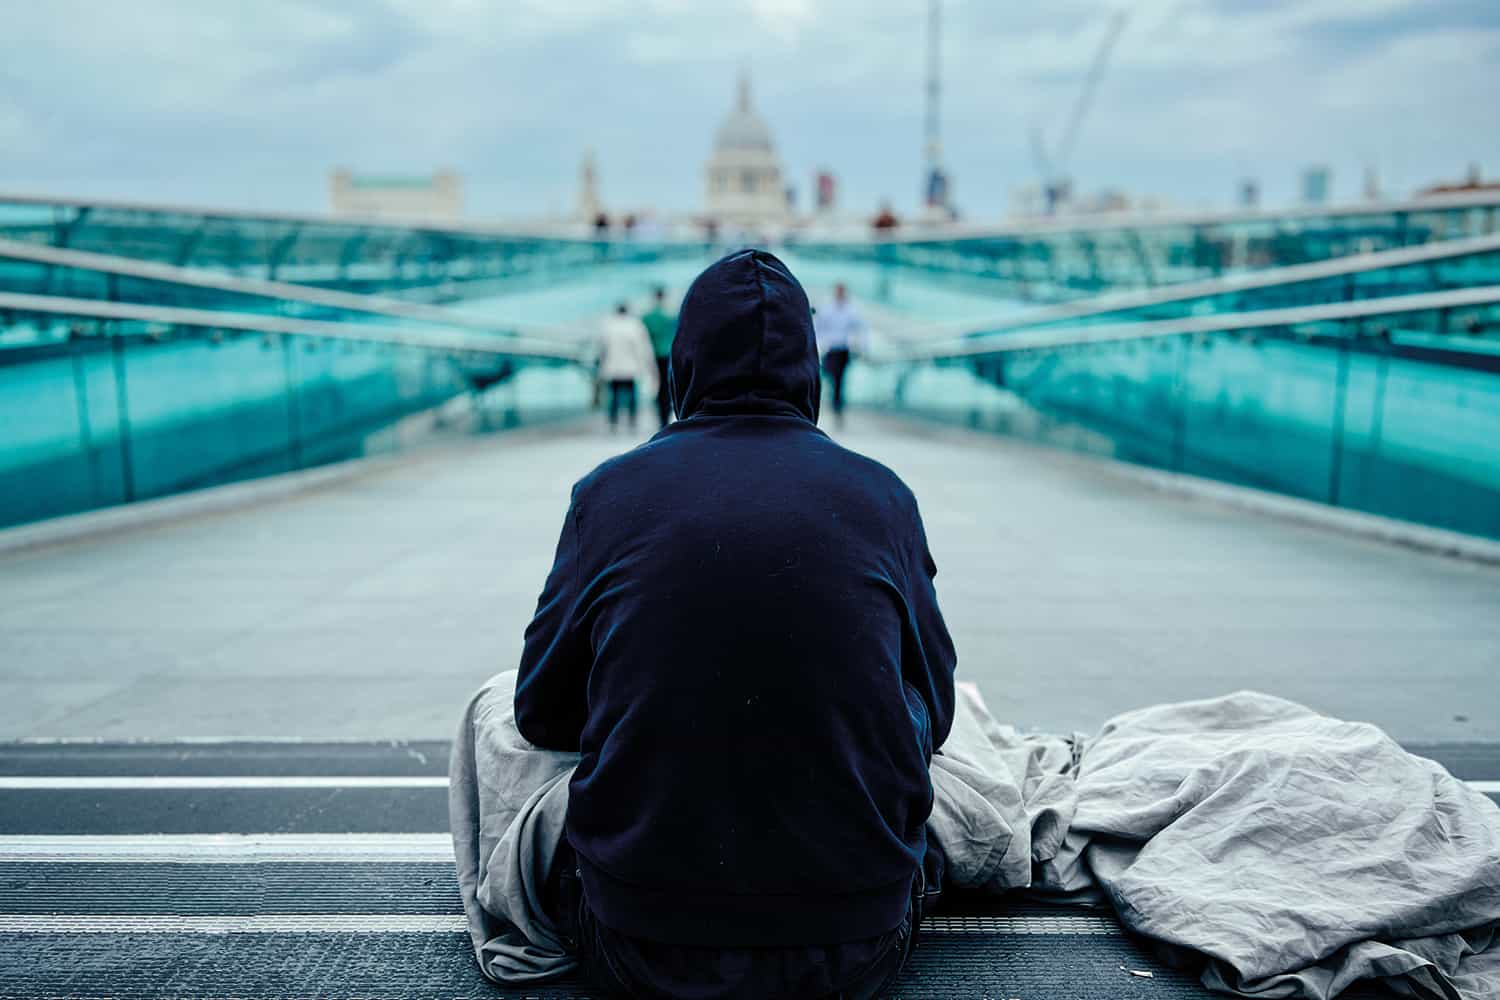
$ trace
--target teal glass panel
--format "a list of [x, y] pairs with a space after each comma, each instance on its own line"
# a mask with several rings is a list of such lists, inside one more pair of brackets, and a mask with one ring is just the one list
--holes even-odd
[[1334, 447], [1340, 359], [1339, 350], [1305, 343], [1296, 338], [1248, 335], [1219, 334], [1179, 338], [1183, 376], [1177, 392], [1182, 422], [1181, 445], [1169, 469], [1285, 493], [1320, 501], [1330, 500], [1330, 468]]
[[432, 348], [417, 342], [382, 342], [112, 321], [103, 336], [94, 319], [49, 317], [41, 326], [64, 328], [52, 342], [0, 350], [0, 492], [0, 526], [407, 447], [431, 432], [431, 418], [409, 435], [400, 431], [407, 418], [465, 398], [456, 411], [465, 426], [487, 429], [579, 415], [590, 405], [592, 382], [579, 366], [564, 359]]
[[1078, 308], [1070, 310], [1074, 315], [1030, 316], [1020, 311], [1011, 322], [989, 323], [967, 335], [974, 337], [1029, 330], [1156, 321], [1201, 316], [1308, 306], [1500, 284], [1500, 248], [1491, 247], [1435, 259], [1426, 259], [1388, 267], [1365, 268], [1364, 261], [1352, 260], [1345, 273], [1300, 280], [1293, 278], [1245, 288], [1232, 288], [1193, 294], [1186, 288], [1164, 301], [1110, 308], [1101, 303], [1099, 308], [1078, 315]]
[[1500, 537], [1500, 350], [1438, 360], [1429, 355], [1404, 353], [1401, 346], [1376, 341], [1350, 354], [1337, 503], [1383, 515], [1438, 524], [1468, 533]]
[[1500, 308], [1491, 305], [1265, 328], [1253, 326], [1195, 335], [1166, 335], [957, 355], [914, 363], [863, 363], [850, 370], [850, 395], [856, 402], [1028, 438], [1067, 448], [1500, 539], [1500, 343], [1488, 334], [1500, 329]]
[[1143, 217], [1122, 222], [1076, 218], [1015, 225], [1010, 232], [968, 237], [918, 237], [889, 243], [859, 241], [795, 243], [798, 253], [811, 257], [878, 262], [882, 267], [920, 272], [933, 280], [961, 284], [994, 294], [1038, 302], [1066, 302], [1104, 291], [1152, 288], [1401, 248], [1435, 241], [1493, 234], [1500, 230], [1493, 204], [1434, 207], [1416, 211], [1377, 208], [1339, 212], [1210, 218], [1199, 221], [1157, 221]]
[[126, 342], [123, 358], [135, 500], [247, 477], [296, 468], [289, 430], [286, 374], [278, 339], [249, 334], [227, 335], [194, 333], [181, 333], [160, 343], [138, 338]]
[[[7, 400], [6, 412], [26, 418], [7, 420], [5, 447], [0, 449], [0, 511], [10, 521], [45, 515], [53, 505], [62, 513], [91, 507], [95, 493], [83, 444], [85, 439], [83, 422], [88, 410], [81, 403], [74, 359], [68, 350], [50, 351], [24, 365], [10, 364], [0, 366], [0, 398]], [[29, 485], [45, 481], [49, 498], [38, 497]]]
[[497, 294], [517, 283], [556, 279], [572, 272], [586, 273], [599, 267], [705, 256], [704, 244], [691, 242], [600, 242], [505, 233], [318, 218], [298, 218], [112, 205], [79, 205], [0, 201], [0, 237], [147, 261], [212, 270], [239, 277], [274, 279], [357, 292], [408, 295], [422, 299], [451, 299], [476, 294]]
[[0, 440], [0, 524], [74, 512], [126, 499], [126, 474], [123, 466], [114, 360], [107, 341], [79, 341], [0, 351], [0, 411], [17, 416], [4, 422]]

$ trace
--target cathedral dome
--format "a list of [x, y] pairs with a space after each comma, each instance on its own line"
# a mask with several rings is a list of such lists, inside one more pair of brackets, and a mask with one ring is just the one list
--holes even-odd
[[738, 101], [717, 131], [712, 152], [705, 166], [706, 211], [714, 219], [738, 224], [755, 225], [784, 219], [787, 212], [787, 194], [768, 124], [752, 109], [748, 79], [742, 76], [739, 82]]
[[774, 149], [768, 124], [751, 107], [748, 78], [742, 77], [739, 84], [739, 94], [736, 106], [717, 131], [714, 145], [715, 151], [755, 151], [770, 152]]

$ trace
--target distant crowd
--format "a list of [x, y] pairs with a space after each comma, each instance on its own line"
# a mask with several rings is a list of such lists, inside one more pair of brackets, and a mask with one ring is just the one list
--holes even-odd
[[[677, 328], [677, 314], [669, 305], [666, 287], [655, 287], [649, 308], [639, 316], [632, 315], [629, 303], [621, 300], [603, 324], [598, 340], [595, 373], [595, 405], [605, 407], [609, 430], [617, 430], [623, 415], [631, 429], [636, 428], [640, 397], [655, 397], [658, 424], [665, 428], [673, 419], [669, 372], [672, 347]], [[849, 296], [847, 286], [839, 282], [828, 302], [813, 311], [815, 339], [836, 424], [842, 426], [845, 407], [845, 380], [851, 361], [867, 347], [867, 326]]]

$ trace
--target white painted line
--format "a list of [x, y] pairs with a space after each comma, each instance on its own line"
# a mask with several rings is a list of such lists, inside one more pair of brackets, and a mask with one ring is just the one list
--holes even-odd
[[0, 777], [0, 790], [137, 790], [160, 789], [335, 789], [360, 788], [447, 788], [447, 776], [419, 776], [23, 776]]
[[[262, 744], [299, 746], [313, 744], [335, 744], [342, 749], [350, 746], [375, 750], [404, 750], [414, 745], [447, 743], [443, 739], [376, 739], [354, 736], [272, 735], [250, 737], [234, 736], [182, 736], [163, 738], [88, 736], [22, 736], [0, 743], [0, 750], [16, 746], [98, 747], [128, 750], [155, 750], [182, 745], [193, 747], [204, 746], [257, 746]], [[327, 464], [303, 472], [325, 471], [335, 467]], [[358, 464], [372, 459], [356, 459], [344, 464]], [[285, 478], [295, 474], [283, 473], [271, 478]]]
[[[421, 775], [417, 776], [0, 776], [0, 790], [27, 791], [147, 790], [154, 789], [177, 790], [246, 789], [447, 788], [448, 780], [445, 776]], [[1500, 794], [1500, 780], [1468, 781], [1470, 787], [1484, 794]]]
[[[51, 914], [29, 915], [0, 914], [0, 933], [21, 934], [369, 934], [394, 933], [457, 934], [468, 929], [464, 915], [338, 914], [182, 915], [172, 914], [119, 915], [115, 914]], [[1117, 921], [1101, 915], [1042, 915], [933, 917], [923, 922], [923, 930], [938, 933], [997, 935], [1115, 935], [1121, 933]]]
[[0, 862], [127, 863], [167, 862], [201, 864], [288, 862], [359, 862], [454, 863], [452, 840], [448, 833], [407, 833], [399, 834], [246, 834], [69, 836], [65, 835], [0, 835]]
[[464, 932], [467, 926], [464, 915], [340, 914], [269, 914], [241, 916], [156, 914], [151, 915], [48, 915], [0, 915], [0, 933], [25, 934], [194, 934], [215, 935], [238, 934], [333, 934], [411, 933], [449, 934]]

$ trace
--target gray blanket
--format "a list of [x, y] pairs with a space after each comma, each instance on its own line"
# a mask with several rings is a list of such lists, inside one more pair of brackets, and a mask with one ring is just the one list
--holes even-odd
[[[1408, 754], [1374, 727], [1341, 722], [1254, 692], [1119, 715], [1094, 739], [1024, 735], [993, 720], [972, 688], [962, 688], [952, 735], [932, 763], [935, 802], [928, 833], [947, 855], [949, 885], [1000, 893], [1018, 890], [1068, 898], [1104, 893], [1124, 923], [1181, 959], [1201, 962], [1206, 986], [1255, 997], [1330, 998], [1357, 979], [1380, 978], [1407, 995], [1472, 1000], [1500, 996], [1500, 809], [1429, 761]], [[477, 959], [486, 977], [509, 985], [554, 976], [574, 967], [541, 900], [567, 809], [567, 781], [577, 756], [532, 748], [514, 728], [514, 670], [494, 677], [467, 706], [450, 764], [450, 807], [460, 886]]]
[[1086, 864], [1127, 927], [1175, 949], [1208, 958], [1202, 981], [1213, 989], [1259, 997], [1332, 997], [1358, 979], [1380, 978], [1405, 995], [1456, 998], [1500, 998], [1500, 808], [1431, 761], [1409, 754], [1375, 726], [1337, 721], [1290, 702], [1255, 693], [1154, 707], [1115, 717], [1088, 745], [1076, 779], [1077, 808], [1069, 835], [1075, 846], [1086, 841]]

